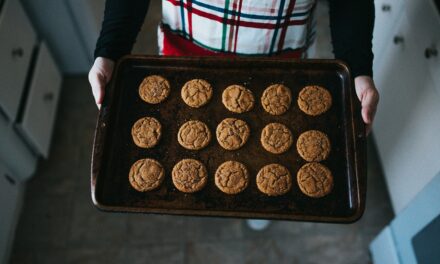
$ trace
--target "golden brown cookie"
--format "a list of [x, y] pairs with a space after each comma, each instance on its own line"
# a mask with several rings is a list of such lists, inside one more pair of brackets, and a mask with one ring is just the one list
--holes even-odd
[[167, 79], [161, 76], [157, 75], [152, 75], [145, 78], [140, 85], [139, 90], [139, 94], [142, 100], [148, 103], [153, 104], [157, 104], [165, 100], [168, 96], [170, 92], [170, 85]]
[[223, 92], [222, 97], [222, 102], [227, 109], [232, 112], [237, 113], [242, 113], [250, 111], [254, 105], [254, 96], [250, 90], [240, 85], [231, 85], [226, 88]]
[[246, 122], [242, 120], [234, 118], [226, 118], [217, 126], [216, 133], [217, 139], [220, 145], [225, 149], [230, 150], [234, 150], [238, 149], [244, 145], [248, 139], [250, 134], [250, 129]]
[[185, 83], [181, 91], [181, 95], [184, 102], [191, 107], [198, 108], [206, 104], [211, 99], [213, 92], [212, 86], [206, 81], [202, 79], [194, 79]]
[[305, 86], [300, 92], [298, 98], [298, 105], [301, 110], [305, 113], [309, 115], [316, 116], [321, 114], [327, 111], [331, 107], [332, 103], [332, 98], [330, 92], [326, 89], [322, 87], [318, 86]]
[[172, 171], [172, 177], [173, 183], [177, 189], [183, 192], [187, 193], [191, 193], [196, 192], [202, 189], [206, 185], [207, 181], [207, 175], [208, 177], [207, 171], [204, 165], [200, 161], [193, 159], [183, 159], [175, 165]]
[[164, 178], [164, 170], [161, 164], [157, 161], [153, 159], [147, 159], [141, 159], [135, 162], [132, 166], [129, 172], [129, 181], [132, 187], [138, 191], [143, 192], [150, 191], [157, 188], [162, 182]]
[[136, 121], [132, 128], [131, 132], [134, 143], [138, 146], [142, 148], [152, 148], [157, 144], [161, 137], [161, 125], [158, 120], [152, 117], [145, 117]]
[[262, 192], [270, 196], [275, 196], [282, 195], [286, 193], [290, 190], [292, 185], [292, 181], [291, 176], [288, 170], [284, 166], [277, 164], [270, 164], [265, 166], [258, 172], [256, 180], [258, 189]]
[[284, 113], [289, 109], [291, 102], [291, 92], [289, 88], [281, 84], [274, 84], [265, 89], [262, 96], [261, 101], [263, 107], [265, 111], [273, 115], [280, 115]]
[[326, 159], [329, 154], [331, 149], [331, 145], [329, 140], [326, 134], [320, 131], [316, 130], [310, 130], [301, 134], [298, 139], [296, 144], [298, 152], [303, 159], [309, 162], [318, 162]]
[[266, 125], [262, 131], [260, 140], [263, 147], [268, 151], [275, 154], [280, 154], [288, 150], [293, 142], [292, 135], [289, 129], [285, 125], [278, 123], [271, 123]]
[[299, 187], [303, 193], [310, 197], [319, 198], [324, 196], [331, 192], [333, 185], [333, 177], [331, 171], [325, 166], [319, 163], [314, 162], [312, 163], [307, 163], [300, 168], [297, 174], [297, 180]]
[[180, 145], [187, 149], [194, 150], [198, 150], [203, 148], [207, 146], [211, 139], [211, 134], [209, 129], [206, 124], [200, 121], [195, 120], [191, 120], [183, 124], [180, 128], [178, 132], [178, 141]]
[[242, 163], [235, 161], [226, 161], [217, 168], [215, 175], [215, 183], [218, 188], [223, 192], [227, 194], [236, 194], [242, 192], [248, 185], [249, 180], [249, 176], [248, 172], [246, 168]]

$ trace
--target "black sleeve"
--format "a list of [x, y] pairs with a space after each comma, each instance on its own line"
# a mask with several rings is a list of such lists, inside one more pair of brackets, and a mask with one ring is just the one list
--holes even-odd
[[95, 48], [94, 57], [104, 57], [116, 61], [122, 56], [130, 53], [139, 31], [144, 21], [149, 5], [150, 0], [106, 0], [104, 18], [101, 31]]
[[365, 75], [372, 76], [372, 65], [373, 61], [372, 44], [372, 36], [374, 25], [374, 4], [373, 0], [329, 0], [330, 21], [330, 25], [333, 45], [333, 49], [336, 59], [340, 59], [348, 63], [352, 73], [352, 77], [356, 77], [360, 75]]

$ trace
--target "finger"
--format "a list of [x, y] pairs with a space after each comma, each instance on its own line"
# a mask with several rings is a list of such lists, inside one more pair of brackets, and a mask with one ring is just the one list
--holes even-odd
[[92, 92], [95, 99], [96, 104], [102, 104], [103, 99], [104, 95], [104, 81], [100, 74], [90, 74], [89, 77], [89, 81], [91, 85], [92, 89]]
[[373, 115], [374, 110], [369, 106], [363, 106], [361, 112], [362, 118], [365, 124], [371, 124], [373, 122], [373, 118], [374, 114]]
[[92, 93], [94, 97], [95, 101], [96, 102], [99, 96], [98, 92], [99, 90], [100, 85], [99, 80], [96, 75], [96, 73], [90, 72], [88, 77], [90, 85], [91, 85]]

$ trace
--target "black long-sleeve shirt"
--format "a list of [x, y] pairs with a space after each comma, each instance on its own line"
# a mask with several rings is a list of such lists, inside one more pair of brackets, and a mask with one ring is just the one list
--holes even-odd
[[[330, 24], [333, 48], [335, 58], [345, 61], [350, 66], [353, 77], [364, 75], [372, 76], [372, 64], [373, 60], [372, 45], [372, 35], [374, 24], [374, 5], [373, 0], [329, 0], [330, 18]], [[145, 18], [148, 8], [150, 0], [106, 0], [104, 19], [102, 24], [102, 28], [96, 46], [94, 57], [105, 57], [116, 61], [122, 56], [130, 53], [139, 31]]]

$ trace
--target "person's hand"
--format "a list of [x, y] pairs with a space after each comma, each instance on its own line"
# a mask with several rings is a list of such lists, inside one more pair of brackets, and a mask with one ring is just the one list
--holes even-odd
[[93, 95], [97, 106], [100, 109], [104, 96], [105, 92], [105, 88], [106, 84], [110, 81], [114, 66], [114, 62], [109, 59], [101, 57], [97, 57], [88, 75], [88, 77], [92, 90]]
[[372, 126], [377, 107], [379, 100], [379, 94], [377, 90], [371, 77], [367, 76], [359, 76], [354, 79], [355, 83], [355, 87], [356, 93], [361, 103], [362, 108], [361, 112], [362, 118], [366, 126], [366, 131], [367, 135], [370, 133]]

